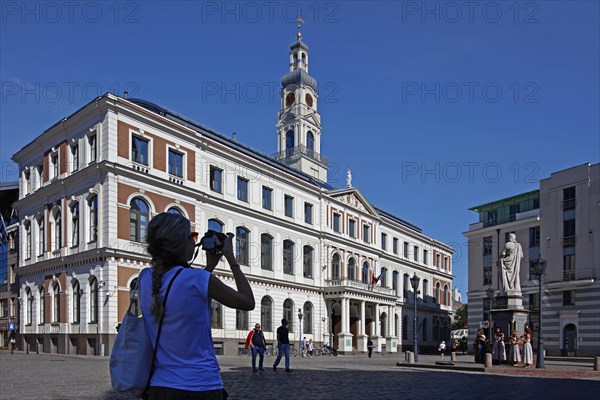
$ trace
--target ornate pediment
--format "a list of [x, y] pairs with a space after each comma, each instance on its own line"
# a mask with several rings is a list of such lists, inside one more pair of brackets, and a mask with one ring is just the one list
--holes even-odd
[[379, 217], [379, 215], [372, 205], [368, 202], [364, 196], [355, 188], [350, 188], [337, 191], [331, 193], [332, 197], [349, 207], [371, 215], [375, 217]]

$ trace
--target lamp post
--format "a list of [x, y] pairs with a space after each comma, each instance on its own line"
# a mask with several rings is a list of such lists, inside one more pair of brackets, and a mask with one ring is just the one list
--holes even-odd
[[489, 333], [488, 339], [491, 344], [492, 340], [492, 314], [491, 312], [493, 304], [493, 298], [495, 290], [494, 290], [491, 286], [486, 289], [486, 293], [487, 297], [489, 300], [488, 321], [488, 335]]
[[301, 345], [303, 329], [302, 328], [302, 320], [303, 316], [302, 311], [299, 307], [298, 311], [299, 325], [299, 346], [298, 348], [301, 356], [303, 356]]
[[417, 294], [421, 292], [417, 290], [420, 282], [420, 278], [416, 276], [416, 273], [414, 273], [413, 277], [410, 278], [411, 285], [413, 289], [414, 313], [413, 341], [414, 361], [418, 363], [418, 351], [417, 347], [418, 343], [417, 332]]
[[536, 368], [545, 368], [544, 363], [543, 334], [542, 323], [543, 314], [542, 311], [542, 299], [543, 287], [542, 278], [545, 272], [547, 261], [538, 257], [534, 265], [534, 272], [538, 279], [538, 310], [539, 314], [538, 333], [538, 340], [537, 355]]

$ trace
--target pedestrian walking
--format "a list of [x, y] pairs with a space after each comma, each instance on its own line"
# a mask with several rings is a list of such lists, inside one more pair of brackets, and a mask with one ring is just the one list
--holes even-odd
[[290, 365], [290, 346], [289, 337], [288, 322], [285, 318], [281, 320], [281, 326], [277, 330], [278, 351], [278, 355], [273, 365], [273, 369], [275, 372], [283, 354], [285, 357], [285, 372], [291, 372]]
[[312, 339], [313, 338], [309, 339], [307, 346], [307, 354], [309, 357], [313, 355], [314, 349], [314, 345]]
[[442, 360], [444, 359], [446, 349], [446, 345], [445, 341], [442, 341], [439, 346], [438, 349], [439, 352]]
[[16, 344], [16, 335], [14, 330], [11, 330], [9, 334], [9, 344], [10, 342], [11, 355], [13, 355]]
[[373, 342], [370, 337], [369, 337], [367, 341], [368, 357], [371, 358], [372, 356], [373, 346]]
[[254, 329], [250, 331], [246, 338], [245, 347], [247, 350], [248, 346], [251, 350], [252, 358], [252, 366], [253, 372], [257, 372], [256, 363], [256, 359], [257, 353], [259, 356], [259, 365], [258, 369], [264, 372], [263, 364], [264, 358], [264, 354], [266, 347], [266, 341], [260, 324], [256, 323]]
[[305, 356], [307, 353], [307, 340], [305, 336], [301, 341], [300, 345], [301, 349], [300, 348], [301, 353], [301, 357], [305, 357]]

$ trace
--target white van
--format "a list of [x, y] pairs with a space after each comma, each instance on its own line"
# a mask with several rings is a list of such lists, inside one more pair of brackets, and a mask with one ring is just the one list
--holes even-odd
[[456, 330], [452, 330], [451, 333], [451, 339], [456, 339], [460, 340], [464, 337], [468, 337], [468, 329], [458, 329]]

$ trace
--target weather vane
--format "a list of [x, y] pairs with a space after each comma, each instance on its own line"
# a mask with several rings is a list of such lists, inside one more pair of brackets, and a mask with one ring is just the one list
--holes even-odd
[[300, 31], [301, 27], [301, 23], [305, 23], [305, 22], [302, 18], [302, 17], [298, 15], [297, 18], [298, 26], [297, 24], [298, 31], [297, 35], [297, 39], [300, 40], [302, 36]]

